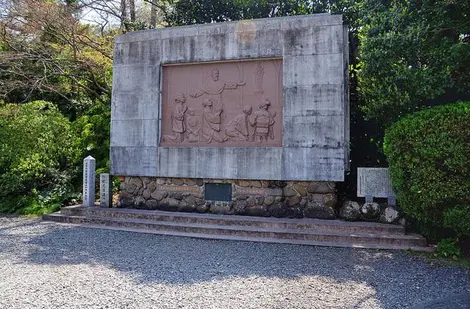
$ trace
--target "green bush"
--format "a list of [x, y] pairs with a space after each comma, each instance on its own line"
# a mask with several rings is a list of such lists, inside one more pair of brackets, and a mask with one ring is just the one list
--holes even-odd
[[437, 248], [436, 256], [446, 257], [457, 258], [461, 256], [462, 254], [460, 249], [457, 244], [457, 240], [455, 239], [451, 239], [447, 238], [439, 241]]
[[461, 232], [459, 214], [466, 214], [468, 219], [470, 200], [470, 102], [460, 102], [455, 104], [435, 107], [406, 116], [394, 124], [385, 132], [384, 145], [384, 151], [388, 159], [393, 185], [397, 193], [397, 199], [405, 213], [415, 219], [420, 226], [426, 228], [423, 232], [449, 227], [456, 233]]
[[96, 174], [105, 173], [109, 172], [109, 159], [110, 137], [110, 123], [111, 113], [110, 106], [101, 103], [97, 103], [92, 107], [86, 113], [77, 119], [72, 124], [72, 128], [77, 137], [74, 142], [74, 147], [81, 150], [83, 157], [90, 155], [94, 157], [96, 161]]
[[460, 205], [453, 208], [447, 209], [444, 213], [444, 226], [451, 228], [456, 232], [458, 237], [466, 236], [470, 236], [470, 205]]
[[41, 101], [35, 101], [25, 104], [0, 104], [0, 212], [33, 213], [42, 213], [57, 209], [61, 203], [72, 191], [71, 183], [78, 169], [77, 161], [81, 158], [81, 153], [72, 145], [75, 138], [70, 123], [57, 109], [52, 103]]

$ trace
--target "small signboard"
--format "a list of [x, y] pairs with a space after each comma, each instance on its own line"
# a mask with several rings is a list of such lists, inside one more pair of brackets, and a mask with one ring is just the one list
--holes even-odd
[[204, 193], [205, 200], [214, 201], [225, 201], [229, 202], [232, 201], [232, 186], [231, 184], [219, 183], [205, 183], [205, 195]]
[[358, 168], [357, 175], [357, 197], [368, 197], [368, 199], [374, 198], [391, 198], [395, 199], [396, 196], [393, 190], [389, 172], [389, 168]]

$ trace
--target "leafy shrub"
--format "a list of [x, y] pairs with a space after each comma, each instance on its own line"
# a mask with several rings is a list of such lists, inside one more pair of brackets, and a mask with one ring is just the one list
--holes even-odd
[[77, 137], [74, 141], [74, 147], [80, 149], [83, 157], [90, 155], [94, 157], [96, 161], [96, 174], [104, 173], [109, 171], [109, 159], [110, 137], [110, 125], [111, 113], [110, 106], [102, 103], [97, 103], [80, 117], [72, 123], [72, 128]]
[[384, 141], [384, 150], [389, 163], [392, 181], [400, 205], [406, 214], [417, 220], [418, 224], [429, 230], [449, 227], [455, 232], [459, 231], [461, 222], [455, 217], [465, 212], [468, 219], [468, 208], [470, 201], [470, 102], [461, 102], [455, 104], [435, 107], [406, 116], [394, 124], [386, 131]]
[[57, 109], [52, 103], [41, 101], [36, 101], [25, 104], [0, 104], [0, 212], [39, 213], [45, 212], [48, 208], [54, 211], [57, 207], [50, 207], [61, 203], [71, 191], [72, 180], [77, 171], [77, 163], [81, 156], [80, 152], [72, 146], [75, 138], [71, 129], [70, 122]]
[[460, 205], [456, 207], [448, 209], [444, 212], [444, 223], [445, 227], [452, 228], [456, 232], [458, 237], [465, 236], [470, 236], [470, 205]]
[[437, 246], [437, 249], [436, 256], [457, 258], [461, 256], [461, 252], [460, 248], [457, 246], [457, 239], [453, 239], [448, 238], [440, 240]]

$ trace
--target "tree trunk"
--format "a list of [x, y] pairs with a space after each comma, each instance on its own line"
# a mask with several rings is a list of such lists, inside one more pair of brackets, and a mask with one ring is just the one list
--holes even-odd
[[124, 24], [127, 19], [127, 5], [126, 0], [121, 0], [120, 6], [121, 16], [121, 28], [124, 28], [125, 25]]
[[129, 6], [130, 18], [131, 22], [135, 22], [136, 20], [135, 3], [135, 1], [133, 0], [129, 0]]
[[151, 0], [151, 7], [150, 24], [151, 28], [156, 28], [157, 18], [157, 8], [156, 4], [157, 0], [153, 0], [152, 2]]

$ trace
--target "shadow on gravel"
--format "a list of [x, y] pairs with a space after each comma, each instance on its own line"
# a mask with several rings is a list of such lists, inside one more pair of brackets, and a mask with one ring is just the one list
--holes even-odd
[[[382, 251], [358, 249], [305, 246], [210, 240], [155, 235], [86, 228], [57, 226], [52, 224], [44, 224], [42, 234], [32, 235], [27, 242], [32, 249], [24, 255], [25, 263], [55, 265], [87, 263], [105, 265], [130, 276], [140, 284], [162, 283], [180, 285], [219, 280], [235, 277], [262, 277], [295, 279], [306, 276], [314, 276], [327, 278], [343, 284], [345, 288], [353, 288], [348, 283], [361, 283], [375, 290], [376, 294], [372, 295], [386, 308], [407, 307], [456, 293], [469, 293], [470, 283], [470, 271], [452, 267], [433, 266], [424, 260], [399, 251]], [[407, 306], [403, 307], [403, 302], [411, 301]], [[359, 308], [362, 303], [358, 303], [352, 308]], [[365, 295], [363, 301], [367, 300], [370, 295]]]
[[[10, 230], [14, 228], [20, 228], [25, 227], [34, 226], [38, 224], [40, 220], [39, 218], [35, 220], [14, 220], [18, 218], [20, 218], [16, 215], [10, 215], [0, 214], [0, 218], [1, 218], [13, 219], [13, 221], [5, 225], [0, 225], [0, 236], [2, 233], [2, 231], [6, 231]], [[5, 221], [1, 223], [5, 224]]]

